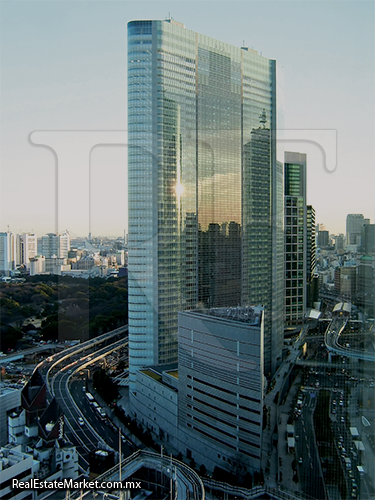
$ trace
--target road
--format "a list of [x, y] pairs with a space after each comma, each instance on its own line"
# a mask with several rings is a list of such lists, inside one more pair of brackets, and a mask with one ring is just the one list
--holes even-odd
[[[88, 403], [83, 390], [85, 382], [80, 375], [83, 369], [89, 366], [93, 368], [104, 358], [114, 352], [127, 347], [127, 334], [124, 338], [123, 334], [127, 331], [127, 326], [101, 336], [58, 354], [39, 365], [40, 371], [46, 376], [47, 384], [50, 394], [55, 397], [64, 413], [65, 423], [65, 434], [68, 440], [75, 445], [80, 456], [79, 461], [81, 467], [85, 472], [88, 468], [90, 451], [95, 451], [99, 449], [107, 449], [117, 452], [119, 447], [119, 436], [117, 430], [110, 421], [101, 419], [93, 407]], [[122, 455], [127, 456], [133, 451], [129, 444], [122, 442]], [[84, 422], [82, 426], [77, 422], [79, 417], [83, 418]], [[101, 348], [101, 344], [106, 344], [111, 343]], [[117, 340], [118, 335], [122, 338]]]
[[0, 365], [5, 365], [22, 359], [26, 356], [28, 356], [42, 352], [54, 350], [63, 348], [66, 346], [63, 344], [52, 343], [48, 344], [44, 344], [31, 348], [18, 351], [13, 354], [6, 355], [0, 357]]
[[342, 333], [350, 317], [344, 314], [343, 316], [335, 316], [329, 324], [325, 333], [325, 343], [328, 350], [337, 354], [352, 358], [359, 360], [370, 361], [375, 362], [375, 354], [371, 353], [367, 353], [360, 350], [356, 350], [352, 348], [341, 346], [338, 342], [340, 334]]
[[315, 437], [313, 417], [317, 399], [317, 395], [315, 390], [304, 392], [302, 410], [300, 417], [295, 421], [295, 431], [298, 438], [296, 442], [296, 447], [297, 455], [300, 459], [299, 464], [299, 473], [301, 484], [301, 488], [304, 493], [318, 499], [325, 499], [325, 493], [322, 475], [321, 466], [317, 450]]
[[[74, 353], [78, 353], [107, 341], [117, 336], [127, 330], [127, 326], [123, 326], [112, 331], [99, 336], [85, 342], [66, 349], [60, 353], [58, 353], [53, 356], [55, 360], [62, 358], [67, 355], [69, 356]], [[8, 355], [0, 356], [0, 365], [4, 365], [22, 359], [26, 356], [38, 353], [39, 352], [49, 351], [57, 349], [65, 348], [66, 344], [56, 343], [48, 343], [28, 349], [25, 349]]]

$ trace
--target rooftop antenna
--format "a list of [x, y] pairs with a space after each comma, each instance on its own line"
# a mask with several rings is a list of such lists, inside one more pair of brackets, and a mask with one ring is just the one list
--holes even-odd
[[245, 47], [245, 40], [243, 40], [243, 47]]

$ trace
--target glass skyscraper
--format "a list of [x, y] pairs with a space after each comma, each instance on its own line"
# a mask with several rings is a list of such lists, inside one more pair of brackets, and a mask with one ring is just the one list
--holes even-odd
[[137, 367], [177, 361], [177, 311], [206, 307], [221, 307], [243, 305], [263, 305], [265, 309], [264, 358], [265, 374], [273, 372], [280, 361], [283, 337], [284, 278], [283, 191], [283, 153], [276, 145], [277, 129], [281, 126], [282, 106], [277, 63], [248, 48], [238, 48], [186, 29], [183, 25], [172, 20], [160, 21], [131, 21], [128, 25], [128, 106], [129, 296], [129, 351], [131, 388]]
[[306, 155], [295, 152], [285, 152], [285, 268], [285, 320], [287, 324], [295, 324], [303, 322], [306, 310], [307, 302], [307, 287], [306, 283], [307, 275], [307, 218], [306, 195]]
[[315, 209], [311, 205], [307, 205], [306, 210], [306, 235], [307, 239], [306, 258], [306, 268], [307, 276], [306, 274], [307, 286], [307, 305], [310, 309], [314, 307], [314, 302], [318, 301], [318, 278], [315, 272], [316, 266], [316, 245], [315, 222]]

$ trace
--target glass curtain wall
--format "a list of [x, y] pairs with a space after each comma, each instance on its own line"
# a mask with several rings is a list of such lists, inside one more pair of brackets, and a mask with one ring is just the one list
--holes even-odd
[[129, 24], [129, 326], [131, 378], [136, 366], [176, 361], [177, 357], [177, 311], [200, 307], [215, 307], [260, 304], [265, 306], [265, 373], [273, 372], [281, 352], [283, 329], [283, 157], [276, 158], [276, 112], [277, 106], [276, 64], [248, 49], [240, 49], [185, 29], [182, 24], [171, 21], [134, 21]]

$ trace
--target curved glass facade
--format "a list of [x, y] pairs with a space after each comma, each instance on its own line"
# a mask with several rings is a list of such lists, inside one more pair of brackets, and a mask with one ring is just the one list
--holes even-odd
[[279, 101], [276, 63], [248, 49], [240, 49], [188, 30], [182, 24], [172, 21], [133, 21], [128, 24], [129, 236], [129, 338], [130, 376], [133, 381], [136, 367], [177, 361], [177, 311], [199, 307], [216, 307], [261, 304], [265, 307], [265, 373], [274, 371], [281, 353], [283, 334], [284, 269], [283, 248], [283, 153], [276, 150], [276, 135]]

